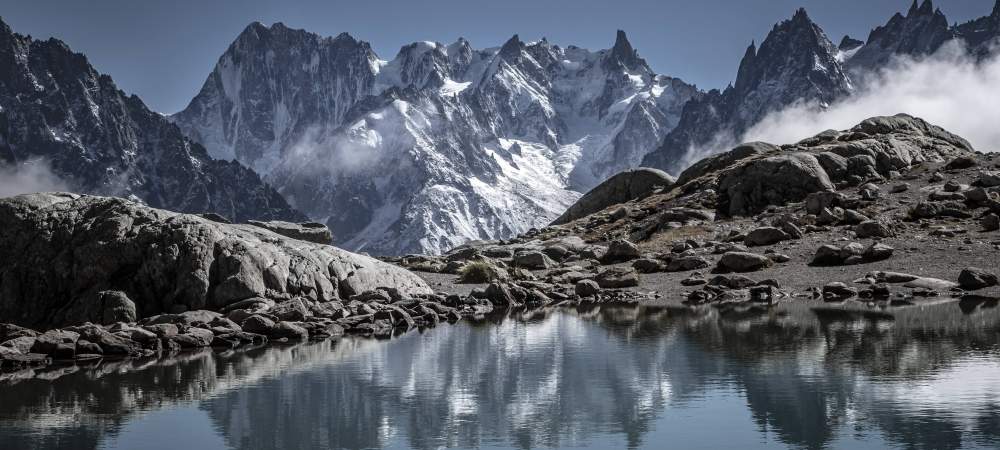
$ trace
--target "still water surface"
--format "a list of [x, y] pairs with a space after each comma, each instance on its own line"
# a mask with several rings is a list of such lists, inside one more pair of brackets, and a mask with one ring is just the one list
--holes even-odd
[[543, 311], [525, 316], [446, 326], [385, 341], [350, 339], [289, 347], [271, 347], [230, 354], [203, 352], [161, 361], [104, 363], [93, 367], [70, 367], [38, 374], [48, 379], [6, 380], [0, 387], [0, 449], [140, 449], [485, 448], [848, 448], [1000, 448], [1000, 319], [996, 310], [971, 309], [952, 304], [910, 309], [891, 317], [818, 316], [804, 307], [783, 312], [706, 310], [698, 312], [646, 307]]

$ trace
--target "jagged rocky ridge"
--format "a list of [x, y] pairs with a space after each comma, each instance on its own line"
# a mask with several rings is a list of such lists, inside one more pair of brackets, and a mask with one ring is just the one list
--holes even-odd
[[757, 49], [752, 43], [740, 63], [735, 83], [721, 91], [713, 90], [685, 105], [677, 127], [668, 134], [659, 148], [649, 153], [641, 163], [645, 166], [659, 168], [676, 174], [698, 159], [713, 151], [721, 150], [740, 140], [745, 131], [771, 113], [797, 102], [813, 103], [820, 108], [852, 94], [870, 71], [881, 69], [895, 57], [924, 57], [937, 51], [946, 43], [956, 39], [962, 39], [972, 54], [983, 57], [993, 48], [1000, 33], [1000, 1], [990, 15], [959, 25], [951, 26], [942, 12], [934, 7], [930, 0], [918, 5], [915, 1], [906, 15], [896, 14], [884, 25], [872, 30], [866, 43], [846, 36], [836, 47], [801, 8], [792, 18], [776, 25]]
[[263, 219], [306, 220], [305, 216], [289, 206], [282, 196], [260, 179], [256, 173], [237, 163], [211, 159], [202, 146], [187, 139], [176, 126], [159, 114], [149, 110], [138, 97], [127, 95], [118, 89], [110, 77], [98, 73], [81, 54], [73, 53], [63, 42], [53, 39], [41, 41], [14, 32], [0, 19], [0, 165], [46, 164], [75, 191], [129, 197], [142, 201], [151, 206], [186, 212], [215, 212], [234, 220]]
[[[511, 292], [537, 290], [554, 299], [570, 298], [569, 302], [650, 301], [663, 297], [669, 303], [745, 308], [797, 299], [820, 301], [811, 306], [837, 314], [892, 314], [890, 307], [919, 305], [927, 298], [959, 296], [968, 308], [999, 300], [1000, 288], [993, 267], [1000, 240], [1000, 164], [995, 155], [977, 154], [965, 140], [921, 119], [903, 115], [871, 118], [848, 130], [826, 132], [794, 144], [748, 143], [694, 164], [671, 185], [566, 223], [552, 225], [509, 240], [469, 243], [439, 258], [409, 256], [396, 261], [415, 270], [459, 275], [459, 281], [483, 282], [468, 276], [476, 273], [495, 283], [509, 283]], [[480, 294], [488, 299], [497, 288], [492, 286]], [[447, 279], [448, 275], [425, 275], [432, 280]], [[855, 273], [841, 267], [859, 265]]]
[[700, 93], [681, 80], [654, 74], [620, 31], [611, 49], [594, 52], [571, 46], [564, 48], [545, 41], [527, 43], [514, 36], [500, 47], [477, 51], [464, 38], [448, 45], [423, 41], [404, 46], [391, 61], [380, 60], [367, 43], [344, 34], [329, 38], [275, 24], [269, 27], [254, 22], [232, 43], [189, 106], [171, 118], [217, 157], [238, 160], [256, 169], [298, 208], [329, 226], [341, 246], [379, 254], [437, 253], [471, 239], [507, 237], [550, 222], [584, 191], [618, 171], [637, 165], [649, 148], [655, 147], [676, 123], [683, 104]]

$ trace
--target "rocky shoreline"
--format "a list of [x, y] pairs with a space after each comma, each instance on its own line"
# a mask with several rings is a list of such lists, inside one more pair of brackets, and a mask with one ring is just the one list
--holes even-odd
[[658, 177], [632, 199], [621, 203], [619, 188], [588, 194], [586, 210], [595, 212], [505, 241], [467, 243], [441, 256], [413, 255], [381, 261], [301, 239], [329, 240], [316, 226], [224, 224], [208, 218], [160, 211], [117, 199], [59, 194], [37, 194], [0, 200], [5, 237], [0, 242], [3, 255], [29, 255], [0, 264], [0, 322], [14, 323], [0, 326], [0, 369], [19, 372], [55, 363], [169, 354], [206, 347], [223, 350], [280, 342], [331, 339], [348, 333], [383, 338], [448, 322], [545, 307], [616, 304], [661, 304], [691, 309], [766, 310], [791, 302], [806, 304], [817, 314], [891, 315], [905, 308], [955, 301], [965, 310], [995, 306], [1000, 298], [995, 266], [1000, 260], [1000, 157], [975, 152], [963, 139], [916, 118], [902, 115], [870, 119], [847, 131], [830, 131], [785, 147], [753, 142], [697, 163], [676, 179]]

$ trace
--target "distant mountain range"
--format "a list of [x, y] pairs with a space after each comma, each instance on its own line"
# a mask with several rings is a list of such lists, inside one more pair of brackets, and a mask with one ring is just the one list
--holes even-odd
[[985, 55], [1000, 31], [1000, 3], [989, 15], [955, 27], [927, 0], [872, 31], [865, 42], [845, 36], [836, 46], [802, 9], [775, 26], [759, 46], [751, 44], [738, 67], [736, 82], [722, 90], [703, 91], [676, 78], [654, 73], [620, 30], [610, 49], [594, 51], [542, 41], [524, 42], [516, 35], [500, 46], [478, 50], [463, 38], [449, 44], [418, 42], [404, 46], [390, 61], [379, 58], [368, 44], [345, 33], [330, 38], [276, 24], [248, 26], [222, 55], [200, 91], [183, 111], [166, 118], [151, 112], [136, 97], [126, 97], [60, 41], [39, 42], [14, 34], [4, 25], [0, 33], [0, 138], [0, 159], [13, 163], [37, 156], [49, 159], [55, 171], [88, 192], [132, 195], [154, 206], [185, 211], [216, 211], [236, 219], [259, 218], [314, 219], [329, 225], [339, 246], [376, 254], [437, 253], [469, 240], [503, 238], [549, 223], [587, 190], [621, 170], [643, 165], [676, 173], [691, 161], [690, 149], [704, 146], [723, 135], [735, 139], [768, 114], [801, 100], [828, 104], [852, 94], [867, 72], [884, 66], [894, 55], [926, 56], [953, 39], [963, 39], [975, 55]]
[[329, 38], [275, 24], [269, 27], [255, 23], [246, 28], [220, 59], [201, 91], [187, 107], [172, 119], [217, 158], [235, 159], [255, 169], [278, 188], [297, 208], [329, 225], [344, 247], [376, 253], [439, 252], [468, 240], [511, 236], [533, 226], [543, 226], [566, 209], [580, 194], [616, 172], [638, 165], [647, 151], [656, 147], [676, 124], [686, 101], [702, 94], [692, 85], [654, 73], [630, 44], [624, 32], [619, 32], [611, 49], [596, 51], [555, 45], [545, 40], [527, 43], [514, 36], [501, 46], [477, 51], [464, 38], [448, 45], [423, 41], [404, 46], [392, 60], [380, 60], [368, 44], [345, 34]]

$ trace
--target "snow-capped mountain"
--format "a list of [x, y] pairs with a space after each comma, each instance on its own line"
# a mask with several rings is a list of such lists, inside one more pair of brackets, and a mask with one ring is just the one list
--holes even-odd
[[757, 50], [752, 44], [740, 63], [735, 84], [722, 91], [714, 90], [694, 99], [685, 106], [678, 126], [667, 135], [661, 147], [645, 156], [642, 165], [677, 173], [706, 152], [724, 150], [741, 137], [742, 133], [765, 117], [770, 112], [779, 110], [796, 102], [811, 102], [823, 107], [854, 92], [870, 71], [881, 69], [896, 56], [921, 57], [932, 54], [952, 39], [962, 39], [974, 56], [983, 57], [996, 45], [1000, 30], [1000, 0], [996, 3], [990, 15], [959, 25], [949, 26], [946, 16], [929, 0], [918, 4], [915, 0], [905, 16], [899, 13], [892, 16], [887, 23], [872, 30], [867, 43], [845, 36], [839, 46], [834, 46], [818, 25], [812, 22], [804, 10], [798, 10], [792, 19], [777, 24]]
[[792, 18], [775, 25], [758, 49], [752, 42], [740, 63], [735, 83], [723, 91], [713, 90], [685, 105], [678, 126], [667, 135], [661, 147], [647, 154], [641, 165], [659, 168], [675, 174], [688, 165], [697, 153], [693, 149], [717, 143], [724, 147], [729, 145], [747, 129], [762, 119], [769, 113], [799, 101], [816, 101], [827, 104], [851, 92], [854, 86], [839, 60], [840, 51], [808, 16], [804, 9], [799, 9]]
[[263, 182], [257, 174], [238, 163], [211, 159], [202, 146], [185, 138], [178, 127], [162, 116], [149, 110], [138, 97], [124, 95], [109, 76], [97, 73], [84, 56], [73, 52], [62, 42], [54, 39], [39, 41], [15, 33], [0, 19], [0, 165], [17, 165], [43, 158], [51, 167], [52, 171], [79, 192], [130, 197], [141, 200], [151, 206], [185, 212], [216, 212], [235, 220], [260, 219], [305, 220], [305, 216], [290, 207], [280, 194]]
[[403, 47], [392, 60], [381, 60], [366, 43], [345, 34], [329, 38], [275, 24], [269, 27], [256, 23], [249, 26], [224, 53], [199, 94], [172, 119], [218, 158], [234, 158], [255, 169], [296, 207], [331, 227], [340, 246], [378, 254], [437, 253], [468, 240], [502, 238], [549, 223], [585, 191], [614, 173], [639, 164], [646, 152], [657, 146], [678, 121], [685, 102], [701, 95], [692, 85], [653, 72], [620, 31], [612, 48], [599, 51], [554, 45], [546, 40], [525, 42], [514, 36], [500, 47], [478, 50], [462, 38], [448, 45], [421, 41]]

